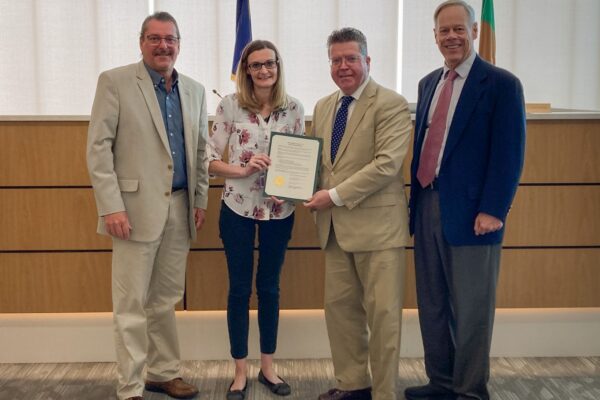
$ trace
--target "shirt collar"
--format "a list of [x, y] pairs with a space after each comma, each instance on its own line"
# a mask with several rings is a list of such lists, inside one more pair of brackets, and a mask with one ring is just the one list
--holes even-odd
[[[350, 95], [356, 100], [358, 100], [370, 80], [370, 76], [368, 74], [367, 76], [363, 83], [359, 86], [355, 92]], [[342, 98], [342, 97], [347, 96], [340, 89], [338, 92], [338, 97], [337, 101], [339, 102]]]
[[[151, 68], [146, 64], [144, 62], [144, 65], [146, 68], [149, 74], [154, 85], [155, 86], [159, 86], [164, 85], [164, 79], [161, 74]], [[178, 81], [178, 74], [176, 70], [174, 68], [172, 75], [172, 87], [175, 87]]]
[[[459, 65], [454, 69], [461, 78], [465, 79], [468, 75], [476, 57], [476, 52], [472, 49], [470, 55]], [[443, 78], [449, 70], [446, 64], [444, 64], [443, 71]]]

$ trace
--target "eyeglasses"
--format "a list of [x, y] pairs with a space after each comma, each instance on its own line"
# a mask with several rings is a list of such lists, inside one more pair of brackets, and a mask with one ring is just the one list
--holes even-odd
[[349, 56], [337, 57], [333, 58], [329, 60], [330, 65], [333, 67], [337, 67], [341, 66], [343, 61], [348, 65], [354, 65], [360, 62], [363, 56], [359, 55], [347, 55]]
[[278, 62], [277, 60], [268, 60], [262, 63], [260, 62], [255, 62], [248, 64], [248, 68], [252, 71], [256, 72], [261, 70], [263, 66], [268, 70], [276, 69]]
[[158, 35], [149, 35], [145, 37], [147, 38], [146, 39], [150, 44], [155, 45], [159, 45], [163, 39], [167, 45], [172, 46], [176, 45], [180, 39], [174, 36], [168, 36], [162, 37]]

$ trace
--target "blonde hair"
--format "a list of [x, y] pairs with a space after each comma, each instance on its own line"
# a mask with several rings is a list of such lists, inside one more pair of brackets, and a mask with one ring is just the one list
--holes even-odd
[[277, 65], [277, 79], [271, 91], [271, 104], [274, 110], [287, 108], [287, 97], [284, 82], [284, 73], [283, 64], [278, 50], [272, 42], [265, 40], [254, 40], [244, 47], [236, 72], [236, 88], [239, 105], [253, 112], [260, 112], [262, 105], [258, 103], [254, 95], [254, 85], [251, 76], [247, 70], [248, 66], [248, 58], [250, 54], [256, 51], [264, 49], [271, 49], [275, 54]]

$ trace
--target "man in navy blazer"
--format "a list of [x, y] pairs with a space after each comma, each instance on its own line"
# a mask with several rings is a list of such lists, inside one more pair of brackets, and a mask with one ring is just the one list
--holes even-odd
[[[515, 194], [523, 165], [525, 140], [525, 116], [522, 86], [515, 76], [480, 59], [472, 47], [478, 31], [473, 8], [463, 1], [445, 1], [434, 12], [436, 43], [445, 60], [444, 67], [431, 72], [419, 82], [413, 159], [411, 169], [410, 229], [415, 238], [415, 266], [419, 317], [424, 347], [426, 371], [429, 381], [427, 385], [406, 388], [406, 399], [488, 399], [489, 355], [494, 318], [496, 290], [505, 220]], [[438, 104], [446, 103], [447, 112], [432, 131], [440, 132], [438, 151], [430, 153], [435, 157], [421, 157], [428, 144], [431, 123]], [[452, 88], [448, 97], [442, 93], [447, 76], [452, 76], [448, 83]], [[430, 179], [424, 179], [426, 158], [430, 159]]]

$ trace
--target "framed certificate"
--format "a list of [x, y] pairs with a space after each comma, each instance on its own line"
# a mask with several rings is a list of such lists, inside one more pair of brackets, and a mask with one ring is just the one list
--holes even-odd
[[265, 182], [265, 195], [293, 201], [302, 201], [310, 199], [316, 190], [318, 173], [322, 148], [322, 139], [304, 136], [272, 132], [270, 141], [269, 152], [271, 163], [267, 171]]

